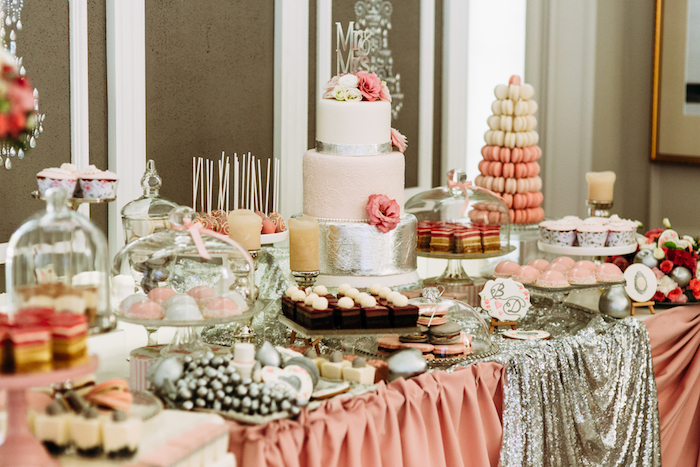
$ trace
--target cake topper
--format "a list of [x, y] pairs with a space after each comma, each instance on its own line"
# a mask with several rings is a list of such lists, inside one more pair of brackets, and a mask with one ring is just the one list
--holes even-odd
[[363, 30], [355, 30], [354, 25], [354, 21], [350, 21], [346, 32], [344, 35], [341, 23], [336, 22], [336, 33], [337, 75], [348, 73], [354, 74], [361, 70], [369, 71], [369, 60], [368, 56], [370, 49], [370, 38], [372, 33], [369, 29]]

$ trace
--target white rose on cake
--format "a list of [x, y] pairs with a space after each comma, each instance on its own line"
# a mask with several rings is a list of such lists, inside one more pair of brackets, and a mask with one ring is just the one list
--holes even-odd
[[362, 95], [360, 91], [358, 89], [354, 88], [349, 88], [351, 89], [347, 89], [345, 99], [348, 101], [361, 101], [362, 99]]
[[343, 86], [348, 89], [353, 88], [358, 88], [359, 80], [356, 75], [352, 74], [346, 74], [339, 77], [338, 82], [341, 86]]
[[343, 86], [339, 84], [334, 87], [333, 91], [333, 95], [335, 99], [339, 101], [343, 101], [346, 100], [347, 93], [347, 89]]

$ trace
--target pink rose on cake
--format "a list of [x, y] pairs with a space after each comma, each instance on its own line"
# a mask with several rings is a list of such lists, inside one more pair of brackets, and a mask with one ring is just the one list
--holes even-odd
[[403, 135], [397, 130], [391, 127], [391, 138], [392, 146], [396, 147], [400, 153], [404, 153], [407, 147], [407, 138]]
[[370, 225], [375, 225], [381, 232], [386, 233], [396, 228], [400, 220], [400, 208], [397, 202], [388, 198], [387, 196], [378, 194], [370, 195], [366, 208], [370, 221]]
[[382, 81], [381, 85], [382, 84], [379, 97], [379, 100], [383, 101], [392, 102], [392, 99], [388, 88], [386, 84], [386, 82]]
[[366, 71], [358, 71], [357, 75], [358, 81], [359, 79], [358, 87], [364, 98], [369, 101], [374, 101], [379, 99], [382, 88], [382, 84], [380, 78], [374, 73], [370, 73]]

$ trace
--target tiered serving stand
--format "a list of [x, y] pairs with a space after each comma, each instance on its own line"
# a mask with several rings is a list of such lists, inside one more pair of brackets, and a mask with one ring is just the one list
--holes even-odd
[[22, 374], [0, 374], [0, 389], [6, 390], [7, 396], [8, 422], [6, 439], [0, 447], [0, 467], [31, 467], [60, 466], [57, 462], [50, 456], [43, 446], [31, 433], [27, 424], [27, 392], [29, 388], [47, 386], [53, 383], [65, 381], [95, 372], [98, 364], [98, 357], [92, 356], [89, 362], [83, 365], [70, 368], [54, 370], [49, 372], [41, 372]]
[[[68, 204], [71, 210], [77, 211], [80, 206], [84, 204], [103, 204], [112, 202], [116, 200], [116, 198], [68, 198]], [[31, 192], [32, 198], [43, 200], [47, 199], [36, 190]]]

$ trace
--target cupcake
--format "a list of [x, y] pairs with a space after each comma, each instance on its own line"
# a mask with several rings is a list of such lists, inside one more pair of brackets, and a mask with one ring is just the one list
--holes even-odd
[[608, 235], [608, 226], [598, 223], [583, 223], [577, 227], [577, 237], [579, 246], [584, 247], [601, 247], [605, 246]]
[[520, 267], [519, 264], [512, 261], [506, 260], [508, 261], [501, 261], [496, 267], [494, 272], [494, 276], [498, 278], [510, 278], [516, 270]]
[[547, 228], [550, 238], [550, 244], [558, 246], [573, 246], [576, 240], [576, 230], [577, 226], [573, 222], [565, 221], [556, 221], [548, 225]]
[[616, 265], [612, 263], [605, 263], [597, 267], [595, 271], [596, 278], [598, 282], [619, 282], [623, 280], [624, 276], [620, 268]]
[[607, 235], [606, 246], [621, 246], [633, 244], [636, 242], [635, 235], [637, 227], [637, 223], [627, 220], [611, 221], [607, 226], [608, 233]]
[[59, 187], [64, 188], [67, 192], [69, 197], [73, 197], [78, 181], [79, 175], [76, 166], [64, 163], [58, 168], [47, 168], [36, 174], [39, 194], [45, 197], [46, 191], [50, 188]]
[[99, 170], [93, 165], [89, 165], [88, 168], [80, 172], [79, 177], [80, 179], [78, 196], [83, 198], [102, 199], [112, 199], [116, 197], [116, 191], [118, 176], [112, 172]]
[[566, 277], [562, 272], [555, 270], [548, 270], [539, 275], [536, 281], [536, 285], [540, 287], [555, 288], [560, 288], [567, 287], [570, 285]]
[[596, 277], [594, 271], [584, 266], [575, 267], [568, 271], [567, 276], [568, 281], [572, 284], [591, 284], [596, 283]]
[[526, 266], [522, 266], [515, 271], [511, 277], [514, 281], [519, 282], [523, 284], [534, 284], [540, 274], [540, 270], [528, 265], [524, 265]]
[[550, 232], [548, 228], [554, 221], [543, 221], [539, 223], [538, 227], [541, 241], [546, 244], [551, 244], [551, 237]]

